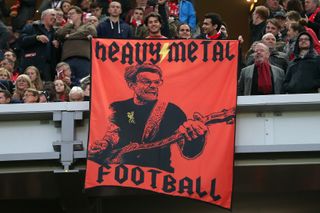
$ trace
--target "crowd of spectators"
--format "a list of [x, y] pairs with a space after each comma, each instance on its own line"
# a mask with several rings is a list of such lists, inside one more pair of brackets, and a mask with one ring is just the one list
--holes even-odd
[[[16, 0], [15, 4], [8, 8], [4, 0], [0, 0], [0, 104], [7, 103], [23, 103], [77, 101], [90, 100], [90, 39], [94, 37], [102, 38], [137, 39], [190, 39], [190, 38], [215, 40], [228, 38], [227, 27], [218, 13], [208, 13], [198, 21], [193, 0], [122, 0], [116, 1], [104, 0], [44, 0], [37, 9], [35, 0]], [[318, 53], [320, 53], [320, 13], [319, 0], [266, 0], [266, 4], [254, 7], [250, 21], [251, 46], [244, 59], [240, 59], [239, 81], [238, 86], [239, 95], [258, 95], [288, 93], [312, 93], [319, 92], [320, 84], [320, 70]], [[34, 20], [35, 13], [39, 13], [40, 20]], [[240, 46], [244, 40], [239, 36]]]
[[320, 92], [320, 59], [319, 55], [320, 21], [320, 9], [319, 0], [266, 0], [266, 4], [255, 7], [250, 24], [252, 43], [251, 47], [246, 56], [245, 64], [247, 67], [243, 68], [240, 73], [238, 85], [238, 89], [239, 95], [256, 95], [279, 94], [316, 93]]

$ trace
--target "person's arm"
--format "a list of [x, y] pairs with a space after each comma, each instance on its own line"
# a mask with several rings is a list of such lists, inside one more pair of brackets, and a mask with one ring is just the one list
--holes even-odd
[[243, 96], [244, 94], [244, 79], [245, 81], [244, 76], [244, 70], [242, 69], [240, 73], [240, 76], [238, 82], [238, 94], [239, 96]]
[[69, 34], [68, 39], [74, 39], [72, 40], [83, 39], [88, 39], [88, 36], [96, 37], [97, 36], [97, 32], [95, 26], [92, 24], [87, 24], [80, 27], [74, 32]]
[[59, 41], [64, 41], [66, 39], [66, 35], [70, 34], [71, 31], [73, 27], [73, 24], [69, 23], [67, 23], [64, 27], [57, 30], [56, 32], [56, 36]]
[[20, 37], [20, 44], [21, 48], [28, 48], [38, 44], [37, 36], [38, 36], [33, 27], [31, 24], [27, 24], [22, 30]]
[[196, 28], [196, 12], [194, 8], [192, 3], [190, 1], [189, 8], [189, 23], [188, 23], [192, 29], [192, 32], [195, 32]]
[[166, 37], [169, 37], [170, 35], [169, 25], [168, 18], [165, 6], [167, 1], [168, 0], [158, 0], [158, 11], [161, 17], [163, 22], [161, 32], [162, 35]]

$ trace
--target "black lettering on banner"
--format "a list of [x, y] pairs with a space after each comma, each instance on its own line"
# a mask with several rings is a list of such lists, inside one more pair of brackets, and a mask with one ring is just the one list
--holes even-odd
[[208, 45], [212, 42], [210, 41], [202, 41], [201, 43], [203, 46], [203, 60], [202, 58], [203, 62], [207, 62], [208, 60]]
[[157, 188], [157, 175], [161, 173], [160, 171], [152, 169], [151, 169], [147, 171], [151, 173], [151, 186], [153, 189]]
[[126, 167], [122, 164], [118, 166], [117, 166], [115, 170], [115, 180], [119, 183], [121, 184], [125, 182], [126, 180], [127, 182], [128, 176], [128, 168]]
[[188, 46], [188, 59], [192, 62], [196, 61], [198, 57], [195, 55], [193, 54], [198, 50], [198, 46], [193, 40]]
[[213, 47], [213, 55], [212, 59], [214, 62], [218, 60], [221, 61], [225, 60], [224, 59], [223, 54], [224, 54], [224, 50], [223, 45], [221, 42], [216, 42]]
[[230, 55], [230, 42], [227, 42], [226, 47], [226, 58], [230, 61], [236, 56], [234, 55]]
[[173, 42], [170, 46], [169, 56], [168, 61], [171, 62], [173, 61], [178, 62], [180, 59], [183, 62], [187, 61], [186, 60], [186, 47], [184, 43], [182, 42], [178, 42], [180, 43]]
[[212, 200], [217, 201], [221, 199], [221, 197], [218, 193], [217, 195], [215, 194], [216, 184], [216, 179], [213, 179], [211, 182], [211, 187], [210, 196], [214, 199]]
[[156, 46], [154, 43], [150, 43], [149, 46], [150, 49], [149, 52], [152, 56], [155, 56], [155, 58], [151, 58], [150, 61], [151, 63], [155, 64], [159, 62], [160, 60], [160, 54], [159, 54], [161, 50], [161, 43], [156, 43]]
[[[143, 43], [142, 45], [139, 43], [137, 43], [135, 44], [136, 48], [136, 52], [135, 50], [136, 58], [136, 62], [141, 65], [142, 64], [147, 60], [147, 49], [148, 45], [147, 43]], [[142, 47], [142, 52], [141, 49], [141, 45]], [[141, 56], [142, 54], [142, 58], [140, 58]]]
[[170, 193], [175, 191], [176, 189], [175, 185], [176, 181], [171, 175], [168, 175], [164, 176], [163, 182], [163, 186], [162, 190], [167, 193]]
[[110, 174], [110, 172], [104, 172], [103, 169], [105, 168], [110, 169], [111, 167], [107, 164], [103, 166], [101, 165], [98, 169], [98, 176], [97, 181], [98, 183], [102, 183], [104, 181], [103, 176], [106, 175]]
[[189, 178], [189, 177], [185, 177], [179, 181], [179, 191], [177, 192], [181, 193], [185, 192], [186, 189], [186, 192], [190, 195], [194, 194], [193, 193], [193, 183], [192, 179]]
[[132, 169], [132, 175], [131, 179], [132, 181], [135, 185], [139, 185], [144, 182], [144, 172], [140, 167], [136, 167]]
[[205, 191], [201, 191], [201, 177], [198, 177], [196, 180], [196, 191], [200, 198], [201, 198], [207, 195], [208, 193]]
[[109, 57], [108, 55], [109, 59], [113, 62], [117, 62], [115, 61], [120, 60], [116, 57], [115, 56], [119, 51], [120, 49], [117, 43], [116, 42], [112, 42], [108, 49], [109, 49], [109, 53], [108, 51]]
[[121, 62], [122, 64], [126, 64], [126, 62], [131, 65], [133, 64], [133, 47], [128, 41], [124, 46], [123, 44], [122, 51], [122, 58]]
[[[105, 45], [101, 44], [103, 45], [100, 45], [100, 42], [96, 42], [96, 46], [95, 51], [96, 57], [97, 59], [101, 59], [103, 62], [106, 61], [106, 49]], [[101, 49], [102, 53], [101, 51], [101, 57], [99, 57], [99, 53]]]

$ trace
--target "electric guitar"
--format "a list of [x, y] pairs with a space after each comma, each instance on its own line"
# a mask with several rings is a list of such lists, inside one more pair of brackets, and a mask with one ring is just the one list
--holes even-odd
[[[118, 164], [122, 162], [122, 156], [127, 153], [134, 152], [132, 151], [137, 151], [163, 147], [181, 140], [185, 138], [184, 137], [180, 132], [176, 131], [176, 133], [169, 137], [161, 140], [149, 143], [144, 143], [132, 142], [125, 146], [119, 149], [115, 149], [105, 154], [105, 162], [109, 163], [110, 164]], [[206, 125], [209, 125], [219, 123], [226, 122], [226, 124], [232, 124], [234, 123], [235, 115], [235, 108], [232, 108], [228, 109], [223, 109], [222, 111], [213, 113], [198, 119]]]

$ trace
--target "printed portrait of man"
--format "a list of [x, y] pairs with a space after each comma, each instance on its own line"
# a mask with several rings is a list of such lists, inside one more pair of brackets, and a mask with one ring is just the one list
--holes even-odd
[[[174, 172], [174, 168], [171, 165], [171, 157], [170, 144], [177, 143], [183, 157], [190, 159], [195, 158], [200, 154], [203, 149], [205, 142], [205, 134], [209, 131], [207, 127], [201, 119], [202, 117], [199, 113], [195, 113], [193, 119], [187, 119], [186, 114], [175, 104], [157, 99], [162, 85], [166, 82], [163, 78], [162, 70], [159, 66], [151, 64], [143, 64], [131, 66], [126, 68], [124, 75], [125, 80], [129, 89], [133, 91], [133, 97], [129, 99], [115, 102], [110, 105], [112, 112], [107, 125], [107, 130], [103, 139], [95, 141], [89, 145], [89, 159], [101, 164], [108, 163], [118, 163], [135, 165], [156, 168], [169, 172]], [[120, 155], [121, 161], [117, 162], [112, 160], [112, 156], [113, 150], [120, 150]], [[133, 143], [141, 148], [132, 148], [129, 152], [127, 146]]]

